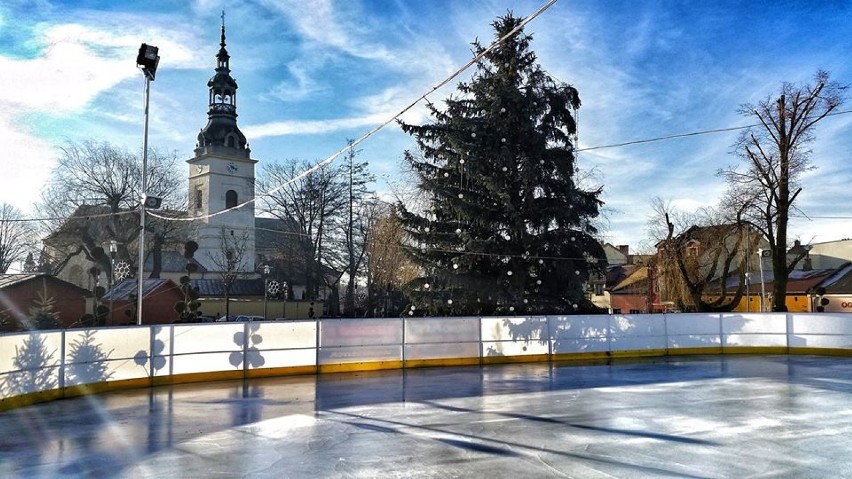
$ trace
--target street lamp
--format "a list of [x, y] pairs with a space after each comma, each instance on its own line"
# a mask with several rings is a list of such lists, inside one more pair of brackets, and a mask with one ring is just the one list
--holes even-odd
[[263, 265], [264, 285], [264, 320], [268, 319], [267, 316], [267, 312], [268, 290], [268, 277], [271, 269], [269, 265]]
[[760, 312], [764, 312], [765, 302], [765, 286], [764, 279], [763, 264], [764, 252], [769, 252], [769, 250], [758, 249], [759, 263], [760, 274], [761, 282], [761, 295]]
[[[115, 259], [117, 251], [117, 243], [115, 240], [111, 240], [109, 245], [110, 259], [110, 266], [109, 287], [111, 291], [113, 287], [115, 279]], [[110, 325], [114, 324], [114, 314], [113, 310], [114, 292], [110, 296]]]
[[747, 299], [746, 308], [746, 312], [750, 312], [750, 276], [751, 276], [750, 272], [746, 272], [745, 275], [746, 295]]
[[160, 57], [156, 46], [148, 45], [142, 42], [136, 59], [137, 67], [141, 67], [145, 79], [144, 98], [144, 118], [142, 164], [142, 179], [140, 205], [140, 222], [139, 253], [137, 279], [137, 325], [142, 325], [144, 260], [145, 214], [145, 208], [147, 204], [147, 165], [149, 104], [150, 82], [154, 81]]

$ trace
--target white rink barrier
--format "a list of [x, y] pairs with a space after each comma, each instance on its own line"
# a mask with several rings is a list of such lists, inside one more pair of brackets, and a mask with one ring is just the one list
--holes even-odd
[[0, 410], [35, 402], [119, 388], [150, 386], [169, 383], [298, 374], [427, 366], [691, 354], [772, 353], [852, 355], [852, 313], [701, 313], [693, 314], [383, 318], [329, 319], [265, 322], [158, 325], [46, 331], [0, 335]]

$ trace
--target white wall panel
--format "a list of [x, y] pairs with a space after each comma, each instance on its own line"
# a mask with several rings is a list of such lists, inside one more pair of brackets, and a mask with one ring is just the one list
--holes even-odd
[[655, 336], [663, 337], [666, 333], [664, 316], [660, 314], [654, 315], [611, 315], [610, 326], [612, 337], [632, 337]]
[[483, 341], [482, 346], [482, 351], [483, 357], [492, 356], [519, 356], [548, 354], [549, 352], [547, 341], [541, 342], [537, 340], [529, 341], [517, 340], [519, 341]]
[[542, 337], [547, 337], [548, 332], [547, 321], [547, 317], [483, 317], [481, 320], [481, 334], [482, 341], [506, 341], [522, 339], [525, 340], [536, 340]]
[[402, 348], [399, 344], [398, 346], [363, 346], [323, 348], [319, 352], [319, 365], [330, 364], [363, 362], [402, 361]]
[[826, 348], [831, 348], [852, 349], [852, 335], [838, 335], [808, 334], [806, 335], [791, 335], [789, 339], [791, 347]]
[[[204, 352], [241, 350], [244, 333], [244, 323], [208, 323], [204, 324], [173, 325], [165, 326], [154, 326], [155, 338], [155, 349], [160, 349], [157, 341], [161, 341], [166, 353], [179, 354], [199, 353]], [[250, 327], [255, 327], [257, 323], [251, 323]]]
[[769, 314], [749, 313], [738, 314], [732, 313], [726, 313], [722, 315], [722, 330], [724, 334], [756, 334], [760, 333], [764, 334], [769, 333], [786, 334], [786, 314], [782, 313]]
[[0, 372], [5, 372], [26, 369], [37, 369], [44, 366], [59, 365], [61, 360], [62, 332], [36, 332], [34, 333], [20, 333], [0, 336]]
[[695, 313], [679, 313], [677, 314], [666, 314], [665, 316], [668, 335], [714, 335], [719, 336], [721, 329], [721, 314]]
[[250, 369], [294, 367], [301, 366], [315, 366], [316, 360], [316, 349], [294, 349], [290, 350], [258, 351], [254, 359], [261, 358], [260, 365], [256, 360], [254, 364], [250, 363]]
[[97, 362], [85, 363], [67, 364], [65, 368], [65, 382], [66, 386], [104, 382], [147, 378], [149, 375], [146, 368], [137, 364], [133, 359], [122, 359], [108, 360]]
[[609, 350], [609, 342], [604, 338], [593, 338], [591, 339], [565, 339], [555, 340], [553, 343], [553, 354], [564, 354], [590, 352], [603, 352]]
[[315, 348], [316, 346], [316, 322], [311, 320], [306, 321], [268, 322], [252, 323], [258, 326], [256, 330], [252, 332], [253, 340], [251, 344], [261, 350]]
[[456, 342], [452, 343], [414, 344], [407, 344], [405, 347], [405, 356], [406, 360], [420, 360], [431, 359], [454, 358], [472, 358], [479, 357], [479, 353], [480, 349], [479, 342], [469, 342], [465, 343]]
[[4, 398], [23, 395], [36, 392], [54, 390], [59, 388], [59, 366], [53, 366], [51, 367], [46, 367], [14, 371], [9, 372], [0, 376], [0, 398]]
[[666, 338], [662, 336], [637, 336], [639, 337], [626, 336], [622, 337], [613, 337], [611, 340], [611, 345], [612, 351], [625, 351], [638, 350], [661, 349], [666, 349]]
[[150, 341], [151, 327], [133, 327], [123, 328], [108, 328], [77, 330], [72, 329], [66, 331], [65, 340], [66, 345], [65, 350], [67, 363], [82, 362], [88, 362], [87, 358], [103, 354], [105, 359], [124, 359], [137, 357], [140, 353], [146, 354], [150, 348]]
[[824, 313], [798, 313], [791, 315], [792, 323], [791, 334], [843, 334], [852, 335], [852, 314]]
[[550, 332], [550, 337], [556, 340], [594, 338], [606, 338], [609, 330], [609, 315], [575, 315], [573, 316], [549, 316]]
[[243, 367], [243, 355], [241, 351], [239, 352], [223, 352], [201, 353], [181, 355], [176, 355], [168, 358], [164, 367], [155, 371], [156, 376], [213, 372], [222, 371], [242, 371]]
[[714, 335], [703, 335], [699, 334], [687, 335], [680, 335], [668, 336], [668, 346], [670, 349], [685, 348], [715, 347], [719, 347], [721, 343], [720, 335], [718, 333]]
[[320, 347], [339, 346], [351, 346], [397, 344], [402, 344], [402, 320], [397, 318], [378, 318], [374, 319], [324, 319], [320, 321]]
[[724, 336], [724, 345], [730, 347], [740, 346], [751, 347], [787, 347], [787, 336], [784, 334], [732, 334]]
[[409, 344], [424, 343], [479, 342], [480, 322], [478, 317], [448, 318], [430, 318], [405, 318], [405, 341]]

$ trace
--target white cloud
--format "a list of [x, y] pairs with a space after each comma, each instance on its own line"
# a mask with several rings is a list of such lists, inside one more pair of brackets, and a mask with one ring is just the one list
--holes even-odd
[[322, 134], [355, 128], [359, 128], [378, 124], [384, 120], [379, 114], [366, 116], [321, 120], [295, 121], [283, 121], [273, 122], [257, 125], [250, 125], [242, 128], [247, 136], [256, 140], [261, 138], [274, 136], [295, 135]]
[[31, 212], [32, 203], [46, 180], [55, 160], [56, 150], [44, 141], [25, 130], [26, 126], [19, 123], [13, 125], [11, 119], [5, 116], [0, 116], [0, 136], [3, 140], [5, 157], [14, 160], [5, 162], [3, 172], [0, 176], [0, 202], [10, 203], [25, 212]]
[[304, 100], [312, 96], [317, 95], [329, 90], [329, 86], [321, 81], [313, 79], [308, 69], [300, 62], [293, 62], [288, 65], [287, 69], [293, 79], [289, 81], [283, 81], [271, 89], [270, 95], [284, 102], [291, 102]]

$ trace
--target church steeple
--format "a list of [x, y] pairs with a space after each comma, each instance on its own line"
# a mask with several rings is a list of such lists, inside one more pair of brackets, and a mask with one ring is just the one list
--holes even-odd
[[196, 154], [201, 154], [207, 147], [220, 147], [233, 148], [235, 154], [249, 158], [250, 152], [247, 146], [246, 138], [237, 126], [236, 97], [237, 83], [230, 74], [231, 70], [229, 65], [230, 57], [226, 49], [225, 23], [223, 10], [222, 19], [220, 48], [216, 56], [217, 62], [214, 75], [208, 82], [209, 95], [208, 124], [199, 132], [196, 150]]

